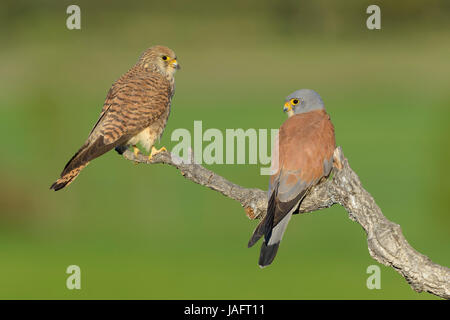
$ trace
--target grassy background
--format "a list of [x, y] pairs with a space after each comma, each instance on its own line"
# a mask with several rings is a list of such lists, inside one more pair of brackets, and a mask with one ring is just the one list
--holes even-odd
[[[239, 204], [185, 179], [172, 167], [134, 165], [111, 152], [92, 162], [69, 188], [57, 193], [47, 190], [69, 158], [83, 142], [97, 118], [109, 85], [133, 64], [144, 49], [155, 44], [164, 44], [175, 50], [183, 69], [176, 75], [177, 89], [169, 122], [160, 145], [174, 146], [169, 134], [176, 128], [193, 129], [193, 120], [203, 120], [203, 128], [278, 128], [285, 119], [282, 109], [283, 98], [298, 88], [313, 88], [321, 94], [336, 128], [336, 138], [364, 185], [389, 219], [399, 224], [411, 245], [439, 264], [450, 266], [448, 197], [450, 189], [449, 177], [450, 63], [449, 5], [442, 1], [376, 2], [382, 7], [382, 31], [368, 31], [365, 26], [367, 1], [347, 1], [340, 4], [330, 1], [226, 2], [222, 4], [166, 2], [78, 1], [82, 12], [82, 30], [69, 31], [65, 26], [67, 1], [2, 1], [0, 20], [0, 132], [4, 142], [0, 159], [0, 298], [50, 299], [107, 298], [146, 299], [428, 299], [434, 296], [415, 293], [397, 272], [381, 265], [381, 290], [366, 289], [366, 267], [377, 263], [369, 257], [364, 231], [339, 206], [293, 218], [274, 265], [262, 270], [257, 266], [258, 248], [245, 248], [256, 222], [248, 220]], [[240, 185], [267, 189], [267, 177], [259, 175], [259, 165], [211, 165], [211, 169]], [[82, 290], [67, 291], [65, 270], [70, 263], [82, 267]]]

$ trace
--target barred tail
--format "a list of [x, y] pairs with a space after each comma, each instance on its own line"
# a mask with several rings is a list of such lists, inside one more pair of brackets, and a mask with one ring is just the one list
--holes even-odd
[[[60, 178], [55, 182], [51, 185], [50, 189], [57, 191], [63, 188], [68, 185], [77, 177], [81, 170], [85, 168], [90, 161], [102, 155], [108, 151], [112, 149], [121, 143], [119, 140], [114, 143], [107, 145], [104, 142], [104, 138], [105, 137], [101, 136], [93, 142], [88, 140], [69, 161], [64, 168]], [[123, 140], [128, 139], [125, 136]]]
[[85, 163], [75, 168], [61, 176], [58, 180], [51, 185], [50, 189], [55, 189], [53, 190], [57, 191], [65, 187], [71, 183], [78, 176], [82, 169], [83, 169], [90, 163], [88, 162]]

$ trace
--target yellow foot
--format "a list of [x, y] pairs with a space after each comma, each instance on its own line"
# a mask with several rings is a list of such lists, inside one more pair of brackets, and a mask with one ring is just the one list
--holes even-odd
[[134, 144], [133, 148], [133, 152], [136, 157], [139, 155], [140, 151]]
[[[139, 154], [140, 152], [140, 150], [135, 146], [137, 145], [133, 145], [133, 152], [136, 158]], [[140, 162], [135, 161], [134, 164], [136, 165]]]
[[153, 146], [152, 147], [151, 152], [148, 158], [148, 160], [151, 160], [153, 156], [161, 152], [166, 151], [168, 150], [164, 147], [160, 148], [159, 150], [157, 149]]

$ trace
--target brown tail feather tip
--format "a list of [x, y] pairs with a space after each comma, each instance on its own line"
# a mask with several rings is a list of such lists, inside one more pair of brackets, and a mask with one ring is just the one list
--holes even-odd
[[50, 189], [54, 189], [52, 190], [57, 191], [63, 188], [67, 185], [67, 181], [66, 183], [62, 182], [58, 182], [61, 180], [59, 178], [57, 181], [53, 183], [50, 187]]
[[50, 189], [57, 191], [65, 187], [71, 183], [77, 177], [80, 172], [87, 164], [86, 164], [72, 170], [60, 178], [50, 186]]
[[57, 191], [63, 188], [68, 185], [74, 180], [76, 176], [72, 178], [69, 178], [65, 176], [59, 179], [51, 185], [50, 189]]

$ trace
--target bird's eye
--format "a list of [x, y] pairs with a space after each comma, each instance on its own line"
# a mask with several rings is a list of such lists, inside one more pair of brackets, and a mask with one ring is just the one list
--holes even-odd
[[164, 55], [163, 57], [162, 55], [162, 58], [165, 62], [168, 58], [168, 57]]
[[299, 102], [299, 100], [297, 99], [292, 99], [292, 101], [291, 101], [293, 105], [297, 105]]

